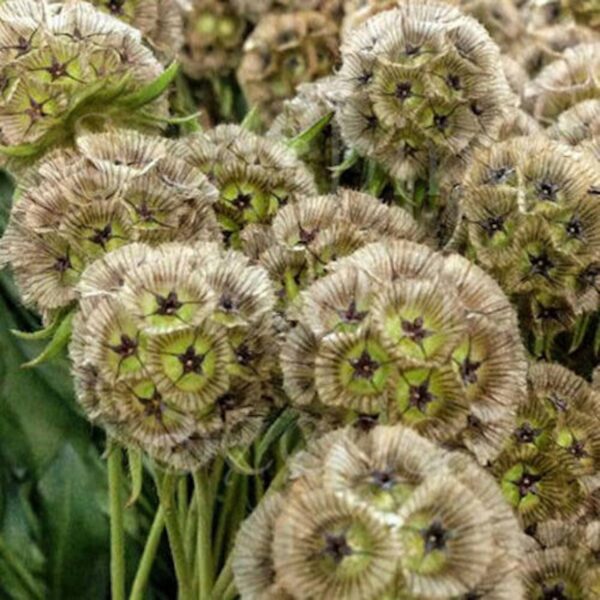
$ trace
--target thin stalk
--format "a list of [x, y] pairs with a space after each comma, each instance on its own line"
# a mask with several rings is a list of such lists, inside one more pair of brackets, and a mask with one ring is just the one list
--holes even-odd
[[233, 554], [230, 553], [224, 566], [213, 588], [212, 597], [213, 600], [221, 600], [230, 584], [233, 582], [233, 571], [232, 567], [233, 559]]
[[174, 565], [179, 588], [179, 596], [181, 600], [193, 600], [190, 571], [186, 558], [177, 510], [174, 504], [174, 498], [175, 476], [171, 473], [166, 473], [163, 477], [157, 474], [156, 481], [159, 498], [164, 510], [164, 516], [170, 544], [172, 557]]
[[27, 592], [28, 596], [37, 600], [42, 600], [44, 597], [43, 591], [33, 578], [31, 574], [13, 552], [10, 551], [1, 536], [0, 538], [0, 557], [11, 570]]
[[152, 524], [137, 571], [133, 584], [129, 600], [143, 600], [145, 596], [145, 592], [149, 579], [151, 571], [157, 552], [165, 525], [164, 508], [159, 506]]
[[108, 465], [108, 476], [110, 511], [111, 557], [110, 565], [111, 569], [111, 582], [112, 600], [125, 600], [125, 540], [123, 507], [124, 509], [122, 466], [122, 450], [117, 444], [110, 443], [107, 461]]
[[188, 481], [185, 475], [179, 478], [177, 486], [177, 491], [178, 513], [179, 518], [180, 522], [180, 527], [182, 531], [185, 531], [186, 516], [188, 511]]
[[238, 500], [238, 493], [241, 476], [234, 471], [229, 471], [229, 480], [227, 481], [224, 500], [220, 508], [219, 518], [216, 533], [216, 537], [214, 545], [215, 550], [214, 554], [215, 560], [219, 561], [226, 548], [225, 543], [227, 524], [233, 507]]
[[210, 488], [210, 481], [205, 470], [201, 469], [193, 474], [195, 488], [197, 501], [197, 525], [196, 558], [197, 577], [199, 582], [198, 600], [209, 600], [210, 598], [214, 579], [212, 555], [212, 517], [213, 509], [212, 496]]
[[219, 456], [213, 462], [211, 470], [210, 481], [211, 503], [214, 506], [218, 492], [219, 486], [224, 469], [225, 461], [223, 457]]
[[[194, 491], [188, 512], [186, 517], [184, 531], [183, 529], [185, 554], [192, 570], [194, 569], [195, 561], [195, 548], [197, 525], [197, 495]], [[197, 577], [193, 576], [194, 594], [196, 596], [197, 581]]]

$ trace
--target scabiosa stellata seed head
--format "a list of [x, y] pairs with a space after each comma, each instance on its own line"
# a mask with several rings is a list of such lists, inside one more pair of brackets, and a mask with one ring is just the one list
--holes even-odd
[[571, 315], [592, 311], [597, 304], [597, 284], [594, 268], [598, 263], [600, 248], [600, 212], [593, 192], [599, 182], [593, 164], [567, 146], [541, 138], [514, 138], [497, 144], [474, 155], [472, 164], [465, 177], [462, 211], [468, 224], [469, 242], [477, 260], [501, 282], [507, 293], [521, 297], [524, 302], [523, 308], [530, 322], [541, 329], [569, 329], [561, 325], [563, 318], [551, 320], [552, 314], [543, 308], [570, 307]]
[[236, 541], [233, 564], [235, 580], [242, 598], [275, 598], [324, 597], [340, 599], [481, 597], [487, 595], [504, 600], [517, 597], [522, 593], [517, 566], [520, 550], [518, 525], [492, 477], [468, 457], [443, 450], [407, 428], [378, 426], [363, 435], [351, 430], [339, 430], [312, 444], [290, 462], [291, 477], [284, 490], [267, 498], [241, 528]]
[[218, 193], [200, 170], [178, 158], [168, 140], [146, 136], [137, 132], [121, 130], [112, 133], [96, 134], [79, 137], [74, 149], [57, 151], [47, 156], [22, 183], [22, 189], [13, 209], [8, 227], [0, 244], [0, 260], [12, 267], [25, 302], [34, 305], [45, 317], [78, 299], [76, 286], [86, 266], [111, 251], [132, 242], [143, 242], [153, 245], [173, 241], [191, 242], [201, 239], [219, 239], [219, 229], [213, 209]]
[[548, 64], [530, 83], [525, 92], [526, 100], [531, 103], [533, 115], [540, 121], [551, 124], [559, 117], [562, 112], [585, 100], [596, 98], [600, 96], [599, 78], [600, 68], [600, 42], [580, 44], [566, 49], [561, 57]]
[[301, 196], [317, 194], [313, 176], [305, 165], [282, 143], [254, 134], [236, 125], [222, 125], [206, 133], [194, 135], [182, 140], [178, 146], [183, 160], [205, 172], [220, 193], [215, 207], [220, 225], [231, 247], [241, 248], [246, 229], [249, 225], [262, 226], [270, 224], [279, 209], [285, 204], [296, 202]]
[[237, 74], [248, 103], [258, 108], [266, 121], [271, 121], [279, 112], [285, 99], [293, 97], [297, 86], [302, 83], [310, 82], [331, 74], [338, 58], [338, 29], [336, 23], [325, 15], [318, 12], [305, 11], [286, 14], [269, 14], [261, 20], [244, 45], [244, 55]]
[[345, 89], [345, 100], [337, 115], [345, 142], [361, 154], [381, 163], [393, 176], [401, 178], [416, 178], [428, 172], [433, 161], [438, 164], [461, 153], [478, 140], [494, 138], [504, 109], [514, 101], [501, 66], [499, 50], [481, 25], [452, 6], [425, 2], [409, 2], [371, 18], [348, 39], [342, 49], [343, 65], [337, 77]]
[[36, 157], [53, 145], [70, 142], [80, 127], [91, 130], [120, 125], [134, 128], [156, 126], [156, 118], [166, 118], [168, 109], [166, 100], [143, 91], [164, 71], [150, 50], [143, 45], [140, 32], [100, 11], [88, 3], [49, 4], [30, 0], [11, 0], [0, 5], [0, 22], [4, 23], [0, 31], [0, 140], [13, 160]]
[[249, 21], [235, 7], [232, 2], [220, 0], [194, 0], [191, 9], [185, 16], [185, 41], [183, 49], [183, 66], [187, 75], [194, 78], [210, 77], [216, 74], [220, 75], [234, 71], [238, 67], [242, 54], [242, 47], [249, 30]]
[[275, 299], [266, 272], [238, 253], [222, 251], [216, 243], [198, 242], [184, 246], [173, 243], [154, 248], [141, 244], [131, 244], [106, 255], [86, 270], [79, 284], [82, 301], [74, 325], [71, 353], [78, 398], [88, 416], [124, 444], [137, 446], [168, 465], [184, 469], [202, 465], [216, 454], [232, 446], [246, 443], [257, 433], [270, 407], [267, 400], [276, 344], [271, 314]]
[[600, 458], [600, 424], [599, 420], [600, 397], [585, 380], [558, 364], [537, 363], [530, 368], [528, 379], [528, 394], [519, 407], [514, 431], [506, 442], [504, 451], [491, 467], [501, 483], [506, 498], [515, 508], [525, 528], [550, 523], [555, 519], [571, 519], [584, 516], [591, 497], [598, 489], [597, 474]]
[[281, 358], [285, 387], [292, 404], [312, 415], [323, 428], [346, 422], [359, 424], [362, 415], [369, 415], [385, 423], [403, 422], [432, 439], [464, 445], [483, 461], [494, 455], [510, 430], [518, 401], [525, 388], [526, 364], [513, 309], [494, 281], [481, 270], [457, 255], [442, 256], [421, 245], [406, 241], [397, 241], [370, 245], [333, 264], [333, 272], [313, 284], [303, 293], [294, 309], [294, 320], [299, 323], [287, 336]]
[[[173, 59], [177, 54], [182, 43], [182, 11], [187, 0], [62, 0], [62, 4], [77, 4], [85, 1], [95, 6], [99, 10], [112, 16], [139, 30], [147, 43], [151, 46], [160, 57], [169, 60]], [[58, 0], [50, 0], [54, 2]]]
[[330, 264], [375, 241], [404, 239], [418, 242], [425, 241], [425, 232], [404, 209], [384, 205], [376, 199], [366, 194], [349, 190], [342, 190], [334, 195], [305, 198], [296, 203], [284, 207], [276, 216], [271, 227], [271, 238], [268, 246], [260, 255], [260, 261], [269, 272], [279, 293], [282, 307], [286, 307], [298, 297], [299, 293], [317, 279], [327, 274]]
[[584, 142], [600, 135], [600, 97], [582, 101], [563, 112], [557, 118], [556, 123], [547, 130], [548, 134], [551, 138], [574, 146], [578, 146]]

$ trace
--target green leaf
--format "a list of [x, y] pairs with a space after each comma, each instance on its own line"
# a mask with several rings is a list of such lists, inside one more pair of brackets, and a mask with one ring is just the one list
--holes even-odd
[[119, 105], [134, 110], [138, 109], [146, 105], [160, 97], [170, 85], [177, 75], [179, 68], [178, 62], [173, 62], [165, 71], [150, 83], [139, 90], [123, 97], [119, 101]]
[[48, 600], [63, 600], [80, 598], [101, 600], [107, 597], [108, 541], [107, 519], [100, 498], [104, 491], [99, 488], [101, 474], [79, 455], [70, 444], [65, 444], [38, 484], [41, 508], [43, 536], [47, 564]]
[[28, 158], [33, 157], [40, 153], [43, 149], [43, 145], [40, 143], [33, 144], [29, 143], [24, 144], [9, 146], [0, 145], [0, 154], [13, 158]]
[[127, 448], [127, 454], [129, 471], [131, 482], [131, 492], [128, 500], [125, 506], [128, 508], [134, 505], [141, 495], [143, 483], [143, 467], [142, 454], [140, 450], [135, 448]]
[[58, 356], [69, 343], [72, 331], [72, 322], [76, 311], [70, 311], [62, 320], [58, 326], [50, 342], [39, 356], [32, 360], [22, 365], [24, 369], [36, 367]]
[[260, 113], [257, 107], [253, 107], [245, 116], [241, 124], [241, 127], [251, 132], [255, 132], [259, 131], [262, 125], [262, 120], [260, 116]]
[[332, 120], [334, 113], [330, 112], [321, 118], [316, 122], [298, 135], [287, 142], [289, 148], [296, 151], [300, 155], [306, 152], [310, 144], [323, 130]]
[[336, 166], [331, 168], [331, 170], [335, 176], [341, 176], [345, 172], [355, 166], [360, 160], [360, 156], [356, 150], [352, 149], [352, 150], [346, 152], [343, 162]]
[[580, 315], [577, 319], [575, 326], [575, 330], [573, 334], [572, 339], [571, 345], [569, 350], [569, 354], [572, 354], [578, 350], [581, 346], [587, 334], [590, 325], [591, 319], [590, 313], [585, 315]]
[[60, 311], [50, 323], [45, 328], [32, 332], [27, 332], [16, 329], [10, 329], [11, 333], [16, 337], [22, 340], [29, 341], [42, 341], [51, 338], [61, 323], [65, 316], [65, 311]]

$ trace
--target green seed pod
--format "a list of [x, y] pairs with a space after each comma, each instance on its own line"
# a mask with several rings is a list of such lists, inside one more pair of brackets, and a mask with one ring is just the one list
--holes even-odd
[[205, 134], [194, 135], [180, 141], [177, 151], [188, 164], [203, 171], [220, 192], [216, 208], [219, 223], [229, 245], [235, 248], [241, 248], [249, 225], [268, 225], [283, 205], [296, 202], [301, 196], [317, 194], [314, 179], [304, 164], [283, 144], [252, 133], [236, 125], [221, 125]]
[[271, 315], [275, 299], [266, 273], [259, 267], [252, 266], [241, 254], [223, 251], [214, 243], [199, 242], [187, 245], [167, 244], [155, 249], [139, 244], [131, 244], [100, 259], [85, 271], [80, 284], [81, 297], [80, 312], [76, 317], [70, 351], [78, 398], [89, 417], [123, 444], [139, 447], [168, 466], [180, 469], [196, 468], [232, 446], [248, 443], [258, 432], [269, 409], [269, 382], [274, 366], [275, 333]]
[[235, 7], [233, 2], [220, 0], [193, 0], [191, 10], [185, 14], [185, 41], [183, 49], [183, 66], [187, 75], [197, 79], [223, 74], [234, 71], [238, 67], [242, 54], [242, 47], [249, 30], [249, 21]]
[[387, 207], [369, 195], [349, 190], [341, 190], [336, 195], [305, 198], [298, 202], [284, 207], [276, 216], [271, 227], [271, 237], [267, 249], [260, 254], [260, 261], [270, 273], [282, 300], [281, 307], [285, 307], [296, 299], [299, 293], [315, 280], [327, 274], [329, 264], [375, 241], [403, 239], [420, 242], [425, 240], [425, 233], [407, 212], [397, 207]]
[[322, 13], [305, 11], [286, 14], [270, 14], [262, 18], [244, 45], [244, 55], [237, 73], [238, 79], [249, 104], [257, 108], [266, 122], [270, 122], [279, 114], [284, 100], [293, 97], [299, 84], [314, 81], [331, 73], [337, 61], [338, 53], [338, 30], [335, 22]]
[[356, 430], [338, 430], [311, 444], [290, 462], [291, 477], [283, 491], [266, 498], [242, 527], [235, 543], [233, 565], [235, 581], [242, 598], [274, 598], [325, 597], [333, 599], [460, 598], [487, 596], [504, 600], [521, 597], [522, 590], [517, 569], [521, 540], [517, 523], [492, 477], [467, 456], [443, 450], [407, 428], [377, 426], [368, 433], [357, 434]]
[[[145, 40], [159, 56], [168, 61], [176, 57], [182, 42], [182, 8], [188, 0], [85, 0], [102, 11], [115, 17], [141, 32]], [[84, 0], [62, 0], [63, 4], [77, 4], [83, 2]], [[58, 0], [50, 0], [54, 2]]]
[[11, 266], [25, 302], [32, 305], [46, 317], [79, 298], [76, 287], [86, 266], [107, 253], [132, 242], [142, 242], [153, 245], [171, 241], [191, 242], [203, 239], [218, 239], [219, 231], [213, 209], [218, 194], [202, 172], [176, 157], [170, 141], [159, 138], [148, 137], [131, 130], [79, 137], [75, 149], [54, 152], [41, 162], [35, 172], [25, 179], [4, 237], [0, 243], [0, 261]]
[[110, 126], [125, 126], [135, 128], [156, 127], [157, 122], [167, 116], [168, 109], [166, 99], [159, 98], [159, 91], [146, 88], [161, 75], [163, 69], [150, 50], [144, 47], [139, 31], [97, 10], [88, 3], [47, 4], [26, 0], [10, 0], [0, 6], [0, 21], [5, 25], [0, 32], [1, 69], [0, 120], [0, 141], [5, 147], [5, 153], [13, 157], [14, 169], [52, 147], [72, 140], [79, 129], [95, 131]]
[[390, 241], [371, 245], [333, 264], [332, 273], [314, 283], [301, 295], [292, 317], [299, 323], [288, 335], [281, 357], [285, 389], [292, 403], [310, 414], [326, 428], [336, 423], [359, 422], [365, 415], [384, 423], [404, 422], [428, 437], [465, 446], [483, 461], [495, 456], [512, 427], [515, 410], [525, 386], [526, 365], [513, 311], [508, 301], [488, 276], [459, 256], [443, 257], [420, 245], [405, 241]]
[[499, 51], [482, 26], [453, 7], [443, 4], [409, 2], [371, 18], [351, 36], [342, 49], [343, 65], [337, 77], [345, 90], [344, 102], [337, 115], [345, 142], [361, 154], [378, 162], [400, 179], [413, 179], [427, 174], [433, 161], [438, 165], [462, 153], [475, 143], [495, 138], [504, 110], [514, 102], [502, 69]]

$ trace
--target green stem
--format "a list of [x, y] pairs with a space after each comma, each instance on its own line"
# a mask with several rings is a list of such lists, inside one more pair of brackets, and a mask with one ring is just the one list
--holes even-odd
[[181, 530], [185, 531], [186, 516], [188, 511], [188, 482], [186, 476], [181, 476], [178, 481], [177, 490], [178, 512]]
[[233, 560], [233, 554], [230, 553], [224, 566], [213, 588], [212, 596], [213, 600], [221, 600], [223, 597], [227, 589], [233, 581], [233, 570], [232, 566]]
[[150, 574], [157, 552], [165, 525], [164, 510], [162, 506], [159, 506], [152, 524], [133, 584], [129, 600], [143, 600], [145, 596], [145, 592], [149, 579]]
[[[191, 568], [194, 572], [195, 559], [195, 547], [197, 524], [197, 494], [194, 492], [191, 500], [189, 509], [186, 517], [184, 531], [183, 529], [185, 553]], [[193, 579], [194, 591], [194, 596], [196, 596], [197, 586], [197, 578], [194, 573]]]
[[196, 549], [197, 575], [199, 583], [199, 587], [198, 600], [209, 600], [213, 584], [212, 539], [212, 515], [213, 509], [212, 496], [210, 488], [210, 481], [205, 470], [201, 469], [193, 474], [197, 501], [197, 540]]
[[226, 533], [228, 520], [232, 511], [234, 505], [239, 500], [238, 495], [240, 487], [240, 483], [241, 476], [233, 471], [229, 471], [229, 480], [226, 486], [225, 497], [221, 506], [217, 528], [215, 542], [214, 546], [215, 550], [214, 555], [215, 560], [219, 560], [226, 548], [225, 543]]
[[164, 510], [165, 523], [167, 529], [173, 562], [179, 587], [179, 596], [181, 600], [193, 600], [190, 571], [186, 558], [177, 510], [174, 504], [174, 498], [175, 476], [171, 473], [166, 473], [163, 477], [156, 473], [156, 482], [161, 504]]
[[111, 442], [109, 446], [108, 461], [108, 475], [110, 510], [111, 556], [111, 580], [112, 600], [125, 600], [125, 554], [124, 517], [123, 513], [124, 501], [122, 491], [123, 484], [122, 479], [122, 451], [120, 447]]
[[33, 578], [30, 572], [25, 567], [13, 552], [10, 551], [1, 536], [0, 538], [0, 557], [12, 571], [16, 577], [21, 583], [23, 587], [27, 592], [27, 596], [38, 600], [42, 600], [44, 596], [43, 592]]
[[232, 581], [228, 587], [223, 595], [222, 600], [232, 600], [236, 597], [237, 593], [237, 590], [234, 582]]

